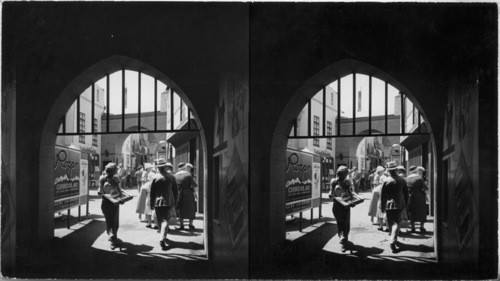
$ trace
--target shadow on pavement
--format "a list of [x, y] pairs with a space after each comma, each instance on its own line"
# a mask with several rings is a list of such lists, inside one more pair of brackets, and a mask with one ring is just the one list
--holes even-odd
[[408, 231], [406, 232], [402, 232], [401, 237], [415, 239], [428, 239], [428, 238], [433, 236], [433, 232], [428, 232], [424, 234], [418, 233], [412, 233]]
[[[252, 264], [250, 270], [252, 279], [378, 279], [404, 280], [413, 279], [440, 279], [473, 278], [474, 274], [467, 269], [438, 264], [429, 260], [416, 258], [406, 258], [403, 252], [401, 256], [382, 256], [383, 249], [375, 247], [365, 247], [361, 245], [354, 245], [353, 254], [348, 251], [344, 253], [326, 251], [322, 249], [337, 233], [337, 226], [333, 223], [327, 223], [293, 241], [288, 240], [284, 243], [265, 260], [259, 263]], [[401, 252], [408, 251], [432, 252], [434, 248], [424, 245], [414, 246], [401, 243]]]
[[354, 244], [351, 248], [354, 253], [353, 254], [359, 257], [364, 257], [381, 254], [384, 250], [380, 248], [376, 247], [365, 247], [361, 245], [357, 244]]
[[194, 250], [203, 250], [204, 248], [202, 244], [200, 244], [192, 242], [181, 242], [168, 239], [167, 239], [169, 246], [168, 248], [170, 249], [174, 248], [178, 248]]
[[434, 252], [434, 248], [432, 247], [420, 244], [421, 245], [415, 245], [407, 244], [400, 242], [398, 242], [398, 252], [411, 251], [415, 252], [430, 253]]
[[[67, 220], [68, 216], [66, 215], [62, 215], [62, 216], [54, 220], [55, 225], [54, 226], [55, 229], [67, 228]], [[101, 214], [92, 214], [85, 216], [81, 216], [80, 222], [83, 221], [91, 219], [100, 219], [105, 217]], [[76, 217], [70, 216], [70, 228], [75, 225], [79, 223]]]
[[[302, 221], [302, 229], [303, 229], [320, 222], [329, 222], [334, 221], [336, 220], [332, 217], [322, 217], [318, 219], [316, 217], [312, 222], [308, 219], [303, 218]], [[299, 231], [300, 227], [300, 219], [299, 217], [295, 217], [291, 219], [287, 219], [286, 224], [286, 231], [288, 232], [295, 231]]]
[[203, 232], [202, 230], [198, 232], [198, 231], [181, 230], [175, 229], [168, 233], [170, 234], [180, 236], [200, 236]]
[[147, 245], [143, 244], [139, 245], [134, 244], [124, 241], [123, 241], [121, 245], [122, 247], [122, 252], [133, 255], [136, 255], [137, 253], [148, 252], [154, 249], [154, 247]]
[[[105, 222], [93, 220], [79, 230], [71, 233], [62, 238], [55, 238], [45, 245], [35, 249], [30, 253], [19, 257], [20, 262], [14, 277], [43, 279], [48, 278], [67, 279], [197, 279], [216, 278], [215, 272], [211, 263], [197, 256], [167, 255], [149, 253], [154, 247], [142, 244], [137, 245], [123, 240], [122, 249], [108, 250], [99, 249], [92, 246], [105, 230]], [[203, 249], [203, 245], [173, 242], [176, 247]]]

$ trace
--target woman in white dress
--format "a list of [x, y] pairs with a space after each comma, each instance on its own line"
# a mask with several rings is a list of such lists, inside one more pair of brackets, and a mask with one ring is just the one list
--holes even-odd
[[373, 218], [376, 217], [376, 223], [379, 227], [376, 229], [383, 231], [383, 226], [386, 220], [386, 215], [382, 212], [381, 207], [381, 202], [380, 197], [383, 183], [389, 178], [385, 174], [385, 170], [382, 166], [378, 166], [376, 170], [376, 176], [374, 177], [373, 186], [374, 186], [372, 199], [370, 202], [369, 211], [368, 215], [371, 216], [371, 220], [373, 223]]
[[149, 163], [145, 163], [144, 169], [145, 168], [144, 172], [142, 174], [141, 179], [142, 185], [139, 194], [136, 211], [139, 215], [140, 220], [143, 213], [146, 217], [146, 221], [148, 221], [148, 225], [150, 225], [150, 222], [151, 218], [149, 217], [149, 220], [148, 220], [148, 214], [146, 212], [146, 205], [147, 199], [149, 196], [149, 189], [150, 185], [146, 184], [149, 182], [149, 184], [154, 176], [154, 174], [152, 171], [153, 166]]

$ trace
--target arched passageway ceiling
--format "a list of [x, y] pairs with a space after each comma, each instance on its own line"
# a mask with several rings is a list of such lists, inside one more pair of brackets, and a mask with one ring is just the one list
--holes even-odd
[[[198, 128], [202, 128], [198, 114], [185, 92], [173, 81], [167, 76], [158, 70], [142, 62], [128, 57], [116, 55], [103, 60], [91, 66], [76, 77], [69, 84], [58, 97], [51, 109], [50, 117], [62, 120], [69, 108], [78, 97], [82, 93], [91, 85], [107, 75], [123, 69], [135, 71], [148, 75], [162, 82], [170, 87], [186, 104], [190, 109]], [[44, 128], [50, 131], [57, 130], [59, 127], [60, 121], [56, 128]], [[47, 125], [52, 125], [53, 122], [48, 122]]]
[[[144, 73], [158, 80], [171, 87], [179, 96], [191, 110], [191, 116], [195, 119], [196, 125], [200, 135], [202, 159], [202, 167], [203, 175], [200, 180], [207, 186], [207, 138], [198, 114], [196, 110], [184, 91], [175, 83], [164, 74], [158, 70], [140, 61], [123, 56], [116, 55], [103, 60], [96, 63], [82, 72], [74, 78], [71, 81], [50, 105], [50, 109], [48, 118], [41, 122], [43, 129], [41, 135], [40, 149], [38, 157], [38, 176], [39, 192], [44, 192], [49, 194], [38, 197], [39, 212], [45, 214], [38, 217], [39, 221], [52, 221], [49, 225], [53, 224], [53, 208], [53, 194], [52, 196], [53, 177], [54, 147], [59, 128], [66, 113], [71, 106], [80, 95], [91, 85], [103, 77], [119, 70], [126, 69]], [[53, 228], [44, 226], [39, 224], [38, 231], [40, 236], [47, 238], [53, 236]], [[117, 137], [124, 140], [131, 132], [127, 132]]]
[[[285, 121], [289, 121], [297, 116], [310, 99], [320, 91], [324, 86], [328, 85], [342, 77], [355, 73], [369, 75], [384, 81], [393, 86], [410, 99], [410, 100], [421, 114], [426, 122], [428, 119], [426, 114], [415, 97], [405, 86], [392, 76], [382, 70], [363, 62], [350, 59], [344, 59], [333, 64], [318, 72], [304, 83], [290, 99], [286, 105], [280, 119]], [[286, 133], [290, 132], [292, 126], [291, 122], [285, 122], [289, 125], [281, 131]]]

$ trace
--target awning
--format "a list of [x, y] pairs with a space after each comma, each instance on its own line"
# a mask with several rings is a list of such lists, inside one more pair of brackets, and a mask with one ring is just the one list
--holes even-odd
[[[402, 140], [400, 143], [401, 147], [402, 146], [409, 151], [410, 151], [422, 144], [428, 142], [430, 139], [429, 134], [417, 134], [415, 135], [410, 135], [402, 138]], [[421, 123], [412, 133], [428, 133], [428, 131], [427, 127], [425, 123]]]
[[[197, 131], [192, 131], [178, 132], [172, 134], [167, 140], [170, 143], [176, 148], [177, 148], [189, 142], [189, 141], [197, 136], [199, 132], [196, 130], [198, 130], [196, 123], [194, 120], [190, 119], [190, 128], [191, 130], [195, 130]], [[177, 130], [188, 130], [188, 122], [185, 122], [181, 127], [177, 128]]]

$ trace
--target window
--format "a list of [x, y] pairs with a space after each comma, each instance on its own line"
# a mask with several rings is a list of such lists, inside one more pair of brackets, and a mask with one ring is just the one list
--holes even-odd
[[331, 104], [333, 107], [334, 103], [334, 93], [332, 90], [331, 95]]
[[358, 102], [357, 106], [357, 110], [359, 113], [362, 109], [362, 92], [360, 91], [358, 91], [357, 102]]
[[184, 121], [183, 120], [183, 103], [181, 99], [180, 104], [180, 122]]
[[[92, 145], [94, 146], [98, 146], [98, 136], [96, 135], [92, 135]], [[93, 123], [93, 128], [94, 132], [97, 132], [98, 130], [98, 119], [96, 118], [94, 118]]]
[[99, 103], [100, 89], [95, 86], [96, 87], [95, 92], [96, 97], [94, 98], [96, 98], [96, 102]]
[[[85, 132], [85, 114], [81, 112], [79, 114], [79, 131], [81, 132]], [[85, 135], [80, 135], [79, 138], [79, 142], [85, 144]]]
[[[319, 134], [319, 118], [318, 116], [314, 116], [313, 130], [313, 134], [314, 136], [318, 136]], [[319, 147], [319, 138], [314, 138], [313, 141], [313, 145]]]
[[[332, 122], [328, 121], [327, 122], [327, 135], [332, 135]], [[328, 138], [327, 140], [326, 138], [326, 148], [332, 150], [332, 138]]]

